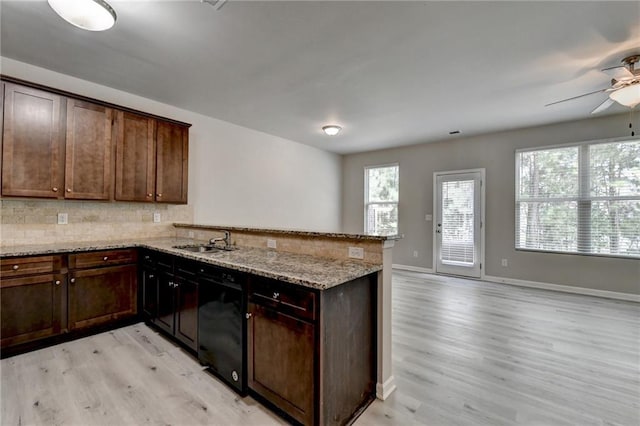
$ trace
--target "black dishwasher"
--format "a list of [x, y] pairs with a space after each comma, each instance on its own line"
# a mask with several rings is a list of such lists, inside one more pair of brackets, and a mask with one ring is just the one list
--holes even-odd
[[199, 273], [198, 346], [198, 358], [201, 364], [208, 366], [212, 372], [242, 395], [246, 394], [247, 389], [246, 366], [246, 328], [244, 324], [246, 312], [246, 300], [245, 296], [246, 276], [236, 271], [208, 266], [204, 266], [199, 269]]

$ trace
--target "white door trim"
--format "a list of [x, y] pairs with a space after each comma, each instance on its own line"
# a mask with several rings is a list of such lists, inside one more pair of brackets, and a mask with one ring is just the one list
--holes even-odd
[[480, 194], [481, 204], [481, 216], [480, 220], [481, 224], [480, 229], [480, 262], [481, 266], [480, 271], [480, 279], [484, 279], [485, 275], [485, 234], [486, 222], [485, 218], [486, 208], [485, 196], [486, 188], [486, 168], [476, 168], [474, 169], [470, 169], [447, 171], [438, 171], [433, 173], [433, 215], [434, 219], [432, 223], [432, 269], [436, 271], [437, 257], [436, 225], [437, 219], [437, 177], [456, 174], [479, 172], [481, 176], [481, 190]]

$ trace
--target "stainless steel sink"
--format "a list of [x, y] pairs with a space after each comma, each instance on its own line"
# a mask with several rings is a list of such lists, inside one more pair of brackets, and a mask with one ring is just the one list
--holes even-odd
[[210, 244], [189, 244], [187, 245], [181, 245], [173, 246], [173, 248], [186, 251], [200, 253], [210, 253], [222, 251], [225, 251], [225, 249], [220, 247], [214, 246]]

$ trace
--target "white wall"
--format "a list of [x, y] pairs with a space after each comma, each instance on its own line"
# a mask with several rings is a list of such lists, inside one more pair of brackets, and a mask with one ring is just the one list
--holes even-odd
[[[131, 94], [7, 58], [0, 58], [0, 73], [13, 77], [170, 118], [190, 123], [189, 190], [189, 203], [194, 207], [194, 222], [204, 224], [229, 225], [331, 231], [338, 231], [341, 227], [341, 156], [304, 145]], [[175, 78], [189, 78], [186, 74]]]
[[[640, 260], [564, 254], [539, 253], [515, 250], [515, 149], [609, 138], [629, 136], [629, 113], [564, 123], [502, 132], [467, 138], [454, 137], [439, 142], [344, 156], [343, 161], [343, 227], [346, 232], [363, 232], [364, 188], [363, 168], [368, 165], [400, 163], [399, 231], [406, 237], [396, 243], [393, 253], [393, 263], [428, 269], [432, 268], [433, 248], [433, 222], [425, 222], [425, 214], [433, 212], [433, 172], [440, 171], [486, 168], [486, 212], [485, 225], [486, 241], [485, 274], [490, 276], [633, 294], [640, 294]], [[501, 258], [508, 258], [508, 267], [502, 267]], [[417, 258], [412, 255], [415, 250], [419, 253]], [[636, 117], [634, 127], [639, 127]]]

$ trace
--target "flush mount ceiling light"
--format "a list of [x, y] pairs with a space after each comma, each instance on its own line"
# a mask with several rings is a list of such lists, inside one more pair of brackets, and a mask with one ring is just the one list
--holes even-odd
[[109, 29], [114, 25], [117, 18], [114, 10], [109, 4], [102, 0], [48, 0], [49, 4], [54, 11], [65, 20], [71, 24], [80, 28], [91, 31], [103, 31]]
[[633, 108], [640, 103], [640, 82], [638, 82], [627, 86], [612, 92], [609, 94], [609, 98], [614, 101], [629, 108]]
[[328, 125], [321, 127], [324, 132], [324, 133], [330, 136], [334, 136], [338, 134], [341, 130], [342, 129], [340, 126], [336, 125]]

